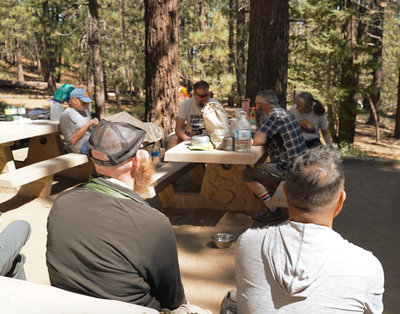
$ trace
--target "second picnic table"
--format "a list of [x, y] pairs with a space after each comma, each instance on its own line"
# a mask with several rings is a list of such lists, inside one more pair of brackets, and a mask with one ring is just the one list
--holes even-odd
[[258, 212], [262, 207], [262, 203], [259, 199], [255, 198], [253, 194], [242, 179], [242, 172], [248, 165], [252, 166], [261, 161], [265, 161], [265, 150], [263, 146], [252, 146], [250, 152], [244, 153], [218, 150], [214, 149], [210, 151], [193, 151], [189, 149], [190, 140], [182, 142], [165, 153], [164, 160], [168, 162], [183, 162], [205, 164], [205, 173], [201, 185], [201, 189], [199, 193], [181, 193], [175, 192], [172, 185], [163, 190], [159, 193], [161, 202], [164, 208], [193, 209], [199, 208], [243, 212], [250, 214]]

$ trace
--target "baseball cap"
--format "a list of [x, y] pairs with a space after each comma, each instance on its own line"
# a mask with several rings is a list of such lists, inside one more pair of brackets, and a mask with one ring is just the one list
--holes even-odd
[[78, 98], [82, 100], [83, 102], [88, 103], [93, 102], [93, 101], [89, 96], [88, 92], [86, 90], [79, 88], [75, 88], [70, 94], [70, 98]]
[[163, 133], [161, 128], [156, 123], [150, 122], [143, 122], [124, 111], [123, 111], [116, 114], [106, 117], [105, 120], [115, 122], [122, 122], [130, 124], [136, 127], [145, 131], [146, 133], [145, 137], [143, 141], [146, 142], [153, 143], [161, 140]]
[[[94, 163], [103, 166], [112, 166], [120, 164], [130, 158], [134, 156], [141, 146], [145, 136], [145, 131], [128, 123], [118, 122], [111, 122], [103, 119], [96, 128], [94, 128], [88, 141], [88, 154]], [[91, 151], [94, 150], [100, 151], [108, 157], [107, 161], [100, 160], [93, 157]]]

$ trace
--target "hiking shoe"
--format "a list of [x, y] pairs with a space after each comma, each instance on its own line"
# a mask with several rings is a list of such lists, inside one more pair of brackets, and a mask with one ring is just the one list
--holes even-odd
[[283, 218], [283, 216], [279, 208], [278, 208], [274, 211], [272, 211], [267, 208], [265, 209], [259, 213], [252, 215], [252, 219], [259, 222], [271, 222], [279, 220]]

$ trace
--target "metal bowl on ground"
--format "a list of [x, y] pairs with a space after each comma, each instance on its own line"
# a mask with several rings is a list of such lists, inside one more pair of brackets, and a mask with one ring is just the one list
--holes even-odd
[[211, 238], [213, 241], [216, 247], [221, 249], [224, 248], [229, 248], [232, 244], [235, 238], [236, 237], [232, 234], [228, 233], [216, 233], [218, 234], [214, 234]]

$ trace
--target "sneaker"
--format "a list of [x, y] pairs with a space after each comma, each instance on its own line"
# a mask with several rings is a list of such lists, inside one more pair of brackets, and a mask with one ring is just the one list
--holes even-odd
[[279, 220], [283, 218], [283, 216], [279, 208], [278, 208], [274, 211], [272, 211], [267, 208], [265, 209], [259, 213], [252, 215], [252, 219], [259, 222], [271, 222]]

